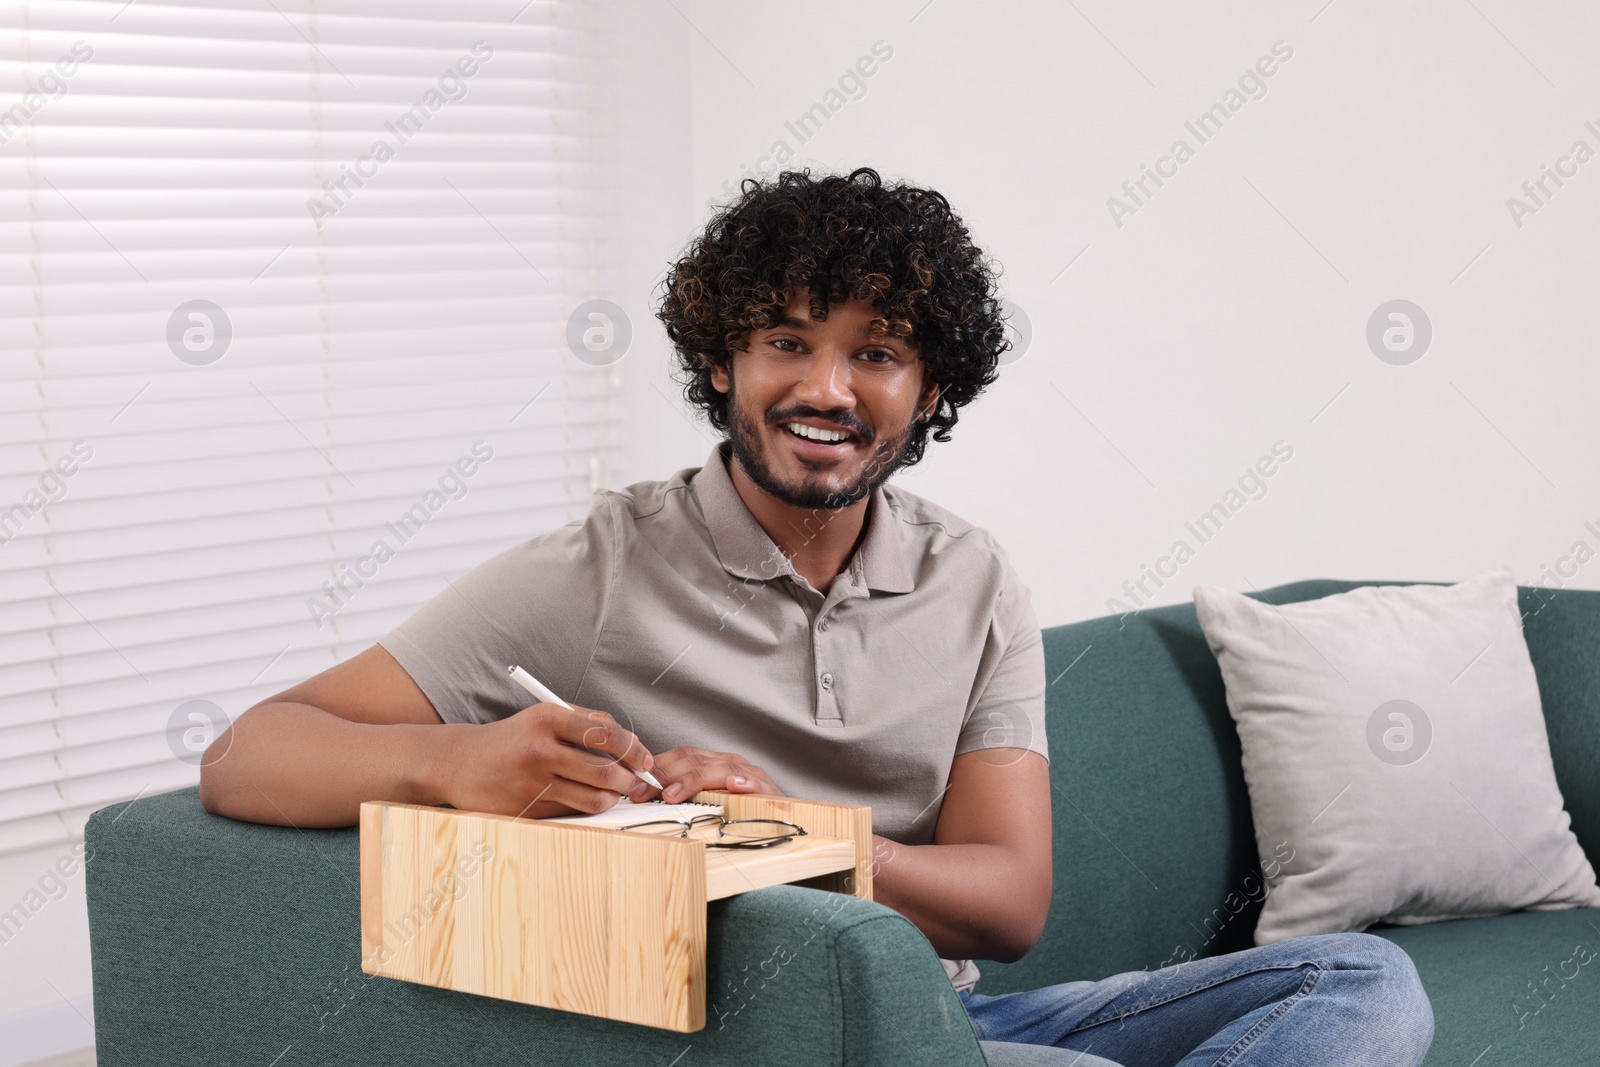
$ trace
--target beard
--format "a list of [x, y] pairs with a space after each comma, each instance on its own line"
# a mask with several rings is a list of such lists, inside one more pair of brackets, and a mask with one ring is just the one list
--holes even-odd
[[[793, 481], [785, 481], [768, 461], [766, 441], [760, 424], [746, 414], [738, 401], [736, 387], [730, 375], [729, 397], [731, 452], [754, 484], [783, 503], [796, 508], [831, 510], [842, 508], [868, 497], [904, 464], [915, 422], [899, 435], [882, 439], [872, 444], [863, 433], [861, 447], [866, 449], [866, 460], [857, 474], [844, 485], [829, 484], [832, 471], [818, 471]], [[823, 414], [808, 411], [786, 413], [785, 418], [829, 417]]]

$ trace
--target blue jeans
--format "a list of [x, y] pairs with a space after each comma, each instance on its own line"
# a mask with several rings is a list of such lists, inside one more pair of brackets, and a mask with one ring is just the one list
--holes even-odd
[[[980, 1041], [1018, 1043], [1069, 1051], [1065, 1056], [1040, 1048], [1037, 1063], [1071, 1064], [1077, 1051], [1131, 1067], [1417, 1067], [1431, 1044], [1434, 1024], [1431, 1007], [1410, 958], [1394, 943], [1369, 933], [1343, 933], [1300, 937], [1220, 956], [1192, 960], [1155, 971], [1125, 972], [1097, 982], [1074, 981], [1011, 994], [960, 993]], [[1025, 1049], [985, 1049], [993, 1063], [1028, 1063]]]

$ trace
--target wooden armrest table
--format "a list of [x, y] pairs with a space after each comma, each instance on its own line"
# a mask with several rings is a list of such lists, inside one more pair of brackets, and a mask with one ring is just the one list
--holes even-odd
[[709, 850], [704, 840], [390, 802], [367, 802], [360, 807], [362, 969], [368, 974], [683, 1032], [704, 1028], [706, 1003], [706, 910], [708, 902], [769, 886], [794, 883], [871, 899], [871, 808], [767, 795], [704, 791], [691, 798], [695, 803], [720, 804], [727, 819], [779, 819], [799, 824], [808, 834], [765, 850]]

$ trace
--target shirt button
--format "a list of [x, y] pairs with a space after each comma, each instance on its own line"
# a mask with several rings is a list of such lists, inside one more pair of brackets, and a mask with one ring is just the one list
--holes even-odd
[[831, 690], [833, 679], [831, 672], [824, 672], [821, 676], [821, 685], [824, 690]]
[[817, 627], [816, 627], [819, 632], [823, 632], [827, 631], [829, 625], [827, 620], [818, 621]]

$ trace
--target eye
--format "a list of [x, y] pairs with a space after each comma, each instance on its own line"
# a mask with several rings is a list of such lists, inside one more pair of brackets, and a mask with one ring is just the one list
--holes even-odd
[[893, 353], [883, 349], [872, 349], [861, 353], [865, 356], [880, 356], [884, 362], [893, 362], [895, 358]]
[[783, 337], [769, 339], [768, 344], [784, 352], [798, 351], [798, 343], [791, 338]]

